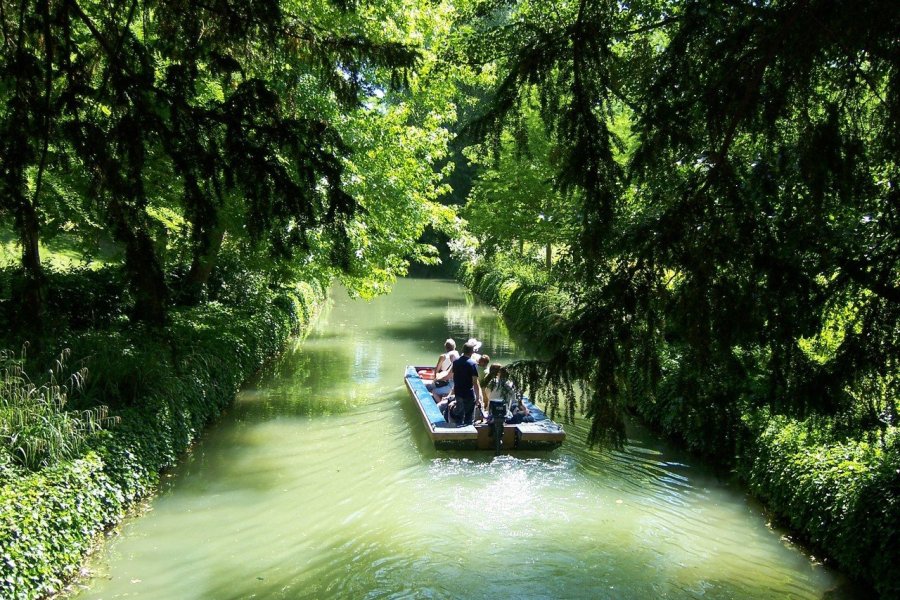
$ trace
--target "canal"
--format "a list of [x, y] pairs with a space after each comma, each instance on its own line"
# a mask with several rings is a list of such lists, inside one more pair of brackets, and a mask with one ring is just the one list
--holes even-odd
[[402, 598], [851, 598], [841, 578], [790, 544], [741, 489], [720, 480], [711, 471], [634, 425], [629, 430], [630, 443], [623, 451], [587, 450], [585, 422], [565, 425], [570, 437], [558, 451], [507, 456], [433, 450], [401, 380], [405, 364], [434, 364], [446, 337], [478, 337], [496, 363], [529, 356], [529, 349], [517, 344], [495, 312], [449, 281], [401, 280], [391, 295], [368, 302], [350, 299], [338, 289], [312, 332], [245, 386], [231, 409], [164, 478], [159, 494], [106, 540], [88, 565], [90, 573], [71, 596], [79, 599]]

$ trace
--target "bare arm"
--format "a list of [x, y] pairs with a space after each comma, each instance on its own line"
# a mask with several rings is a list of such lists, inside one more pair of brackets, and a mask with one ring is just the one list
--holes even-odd
[[437, 373], [439, 372], [442, 361], [443, 361], [444, 356], [443, 354], [438, 356], [437, 362], [434, 369], [435, 378], [437, 377]]

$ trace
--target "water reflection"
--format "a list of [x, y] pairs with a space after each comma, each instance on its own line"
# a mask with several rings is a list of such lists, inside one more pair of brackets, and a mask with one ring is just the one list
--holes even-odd
[[400, 281], [394, 295], [368, 303], [349, 301], [340, 291], [310, 337], [268, 367], [240, 393], [237, 402], [172, 473], [146, 515], [128, 522], [91, 563], [96, 575], [79, 598], [168, 598], [191, 599], [275, 598], [821, 598], [839, 585], [839, 578], [782, 541], [778, 533], [767, 528], [763, 514], [745, 495], [639, 428], [631, 427], [625, 450], [600, 452], [586, 448], [587, 423], [568, 424], [569, 439], [559, 451], [495, 457], [488, 453], [436, 452], [400, 381], [405, 364], [433, 364], [446, 337], [478, 337], [495, 360], [507, 362], [523, 353], [492, 310], [474, 302], [453, 282]]

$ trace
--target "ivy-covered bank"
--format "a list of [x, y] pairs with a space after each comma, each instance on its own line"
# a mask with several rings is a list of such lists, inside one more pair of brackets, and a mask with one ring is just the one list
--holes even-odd
[[162, 469], [173, 465], [201, 430], [232, 402], [239, 385], [282, 349], [290, 335], [305, 331], [326, 294], [318, 285], [303, 284], [254, 296], [238, 307], [215, 303], [172, 311], [170, 325], [162, 330], [127, 328], [88, 331], [66, 341], [74, 357], [89, 357], [88, 367], [96, 366], [86, 385], [103, 387], [91, 391], [109, 405], [119, 424], [95, 436], [83, 456], [56, 464], [36, 472], [20, 471], [0, 482], [0, 599], [37, 599], [58, 592], [74, 575], [99, 534], [120, 520], [135, 501], [154, 491]]
[[[896, 577], [896, 561], [900, 553], [900, 434], [895, 426], [883, 431], [845, 431], [827, 418], [794, 419], [739, 402], [740, 410], [702, 412], [663, 394], [635, 395], [627, 408], [672, 439], [676, 439], [696, 453], [730, 467], [758, 498], [803, 538], [821, 556], [831, 557], [847, 575], [869, 583], [885, 598], [900, 598], [900, 578]], [[512, 261], [497, 260], [463, 264], [458, 278], [477, 295], [498, 309], [513, 327], [553, 350], [560, 348], [562, 325], [569, 317], [572, 303], [546, 276]]]

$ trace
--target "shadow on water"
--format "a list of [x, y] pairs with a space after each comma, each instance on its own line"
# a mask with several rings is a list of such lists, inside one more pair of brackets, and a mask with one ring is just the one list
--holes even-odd
[[414, 303], [415, 306], [424, 309], [439, 309], [443, 310], [461, 304], [457, 301], [451, 300], [444, 297], [434, 297], [432, 298], [423, 298], [417, 299]]
[[408, 391], [405, 385], [396, 391], [395, 396], [401, 407], [400, 411], [405, 425], [409, 430], [417, 451], [422, 456], [423, 460], [428, 460], [434, 458], [437, 453], [427, 431], [421, 415], [411, 399]]
[[414, 342], [434, 345], [436, 356], [442, 351], [441, 346], [443, 339], [438, 342], [434, 340], [433, 332], [446, 328], [446, 323], [443, 315], [430, 315], [411, 323], [405, 322], [387, 323], [373, 327], [371, 331], [379, 336], [396, 341]]

